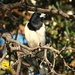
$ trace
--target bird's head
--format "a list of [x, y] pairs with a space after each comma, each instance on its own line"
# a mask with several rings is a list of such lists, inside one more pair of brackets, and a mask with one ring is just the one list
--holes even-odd
[[45, 19], [45, 14], [44, 13], [36, 12], [32, 14], [30, 21], [29, 21], [33, 28], [34, 27], [36, 29], [38, 29], [42, 26], [43, 22], [44, 17]]
[[43, 18], [45, 18], [45, 14], [40, 12], [37, 12], [33, 13], [33, 14], [31, 18], [31, 20], [35, 20], [33, 19], [38, 20], [38, 19], [41, 20]]

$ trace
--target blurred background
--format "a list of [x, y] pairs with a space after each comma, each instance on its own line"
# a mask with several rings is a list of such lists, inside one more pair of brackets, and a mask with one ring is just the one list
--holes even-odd
[[[46, 26], [46, 44], [48, 43], [52, 44], [50, 45], [52, 46], [58, 50], [61, 50], [66, 44], [66, 47], [69, 49], [64, 49], [66, 50], [62, 52], [62, 54], [68, 65], [75, 69], [75, 21], [72, 19], [67, 19], [59, 15], [54, 14], [50, 13], [46, 14], [46, 16], [44, 20], [44, 22]], [[27, 44], [27, 42], [24, 36], [24, 27], [25, 25], [29, 20], [31, 16], [34, 11], [28, 11], [23, 9], [25, 8], [20, 7], [22, 8], [14, 9], [12, 10], [12, 14], [18, 18], [19, 20], [19, 24], [14, 24], [14, 22], [6, 15], [4, 15], [4, 16], [0, 18], [0, 24], [11, 33], [13, 38], [15, 39], [15, 35], [17, 31], [16, 31], [18, 28], [18, 35], [17, 39], [20, 43], [25, 44]], [[60, 10], [60, 9], [67, 14], [72, 15], [74, 15], [75, 17], [75, 0], [26, 0], [28, 5], [33, 6], [37, 8], [51, 9], [49, 8], [52, 7], [52, 9], [56, 10]], [[74, 72], [69, 69], [64, 67], [62, 61], [62, 59], [58, 58], [56, 59], [55, 70], [59, 73], [65, 73], [67, 75], [75, 75], [75, 72]], [[0, 2], [4, 3], [5, 4], [10, 4], [21, 1], [19, 0], [0, 0]], [[74, 48], [74, 51], [70, 49], [71, 47]], [[1, 9], [0, 12], [2, 12]], [[23, 40], [18, 40], [21, 39]]]

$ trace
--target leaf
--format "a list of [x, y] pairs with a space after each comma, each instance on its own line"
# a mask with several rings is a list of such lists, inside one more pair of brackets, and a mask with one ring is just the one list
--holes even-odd
[[71, 67], [75, 67], [75, 60], [73, 60], [70, 64]]
[[0, 75], [4, 75], [5, 73], [5, 71], [1, 70], [0, 71]]
[[55, 11], [57, 8], [53, 5], [52, 6], [52, 7]]
[[67, 56], [71, 56], [72, 52], [72, 50], [67, 50], [66, 52]]

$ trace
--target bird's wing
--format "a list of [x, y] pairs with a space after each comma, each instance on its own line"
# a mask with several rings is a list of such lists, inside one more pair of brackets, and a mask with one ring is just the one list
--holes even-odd
[[37, 35], [36, 32], [28, 29], [27, 24], [25, 27], [25, 37], [27, 41], [29, 46], [31, 47], [35, 47], [39, 45], [39, 40]]
[[40, 29], [36, 31], [39, 41], [41, 44], [41, 45], [45, 45], [45, 25], [43, 23], [43, 25]]

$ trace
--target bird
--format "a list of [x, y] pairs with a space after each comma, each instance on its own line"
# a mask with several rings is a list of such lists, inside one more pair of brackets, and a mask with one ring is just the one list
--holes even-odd
[[[41, 46], [45, 45], [46, 40], [45, 37], [45, 31], [46, 33], [45, 25], [43, 21], [45, 17], [46, 14], [39, 12], [35, 11], [32, 15], [30, 19], [26, 24], [24, 29], [25, 37], [25, 38], [27, 42], [29, 47], [32, 48], [37, 47], [41, 45]], [[35, 74], [39, 72], [37, 71], [39, 71], [37, 66], [39, 66], [38, 62], [35, 57], [29, 59], [32, 60], [31, 66], [32, 65], [31, 67], [34, 67], [34, 69], [32, 68], [34, 71], [35, 69]], [[39, 53], [37, 56], [40, 56], [41, 57]], [[42, 54], [42, 53], [41, 52], [41, 54]]]
[[46, 40], [45, 39], [45, 29], [46, 31], [45, 27], [45, 23], [44, 25], [43, 20], [44, 19], [46, 14], [39, 12], [34, 12], [31, 17], [27, 24], [26, 24], [24, 29], [25, 35], [25, 37], [30, 48], [31, 46], [31, 48], [38, 47], [40, 44], [41, 46], [45, 45]]

